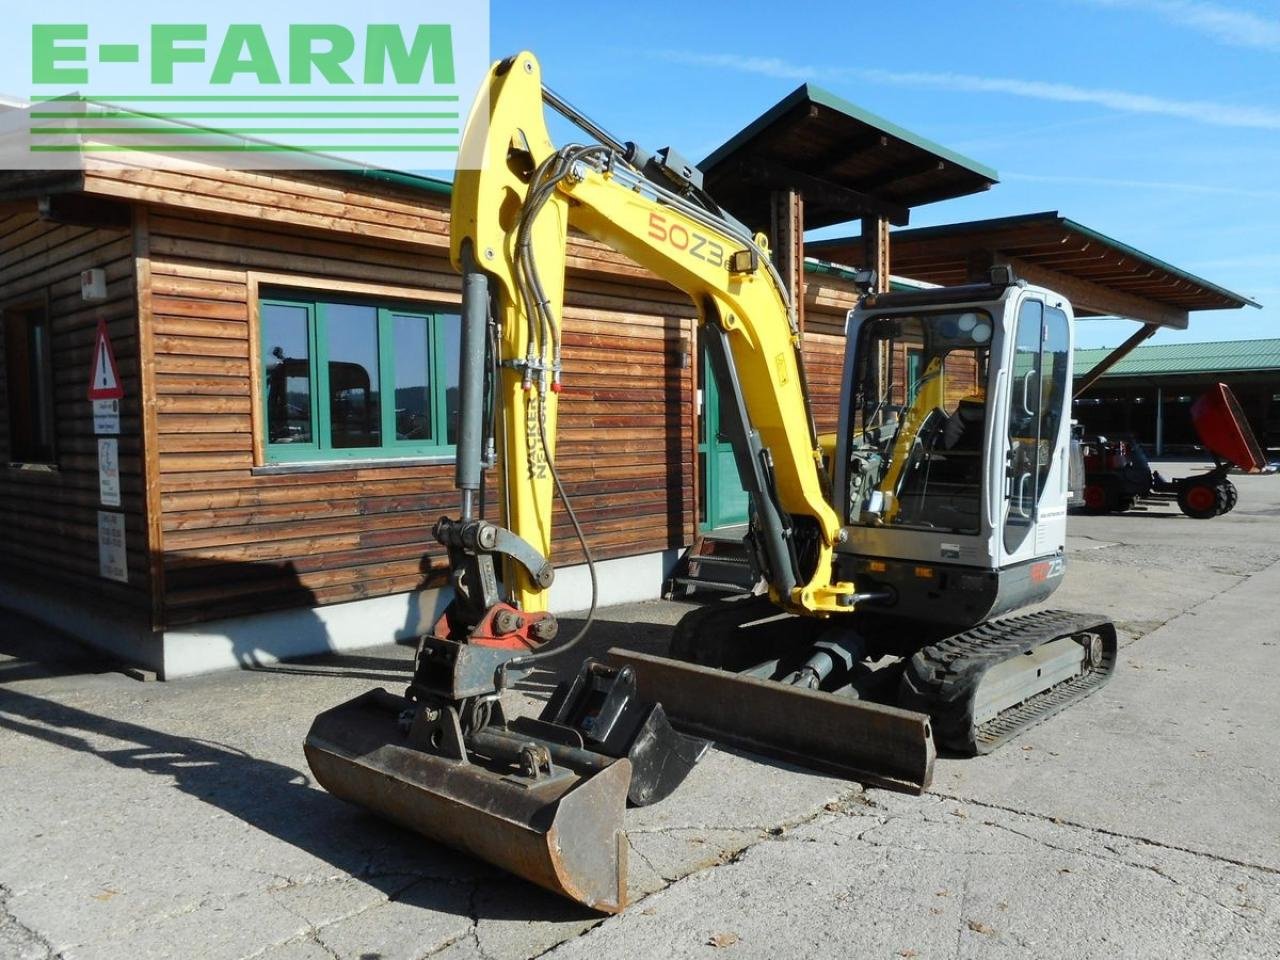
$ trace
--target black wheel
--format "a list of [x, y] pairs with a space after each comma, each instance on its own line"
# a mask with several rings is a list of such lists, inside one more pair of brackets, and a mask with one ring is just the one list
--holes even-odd
[[1177, 499], [1180, 510], [1186, 515], [1194, 519], [1208, 519], [1226, 512], [1228, 500], [1226, 490], [1216, 483], [1198, 480], [1183, 483], [1178, 492]]
[[1100, 483], [1094, 482], [1085, 484], [1083, 492], [1084, 509], [1090, 513], [1107, 513], [1109, 499], [1106, 487]]
[[1123, 509], [1121, 506], [1122, 496], [1119, 480], [1114, 476], [1109, 474], [1097, 475], [1087, 480], [1083, 494], [1085, 502], [1085, 509], [1092, 513], [1108, 513]]
[[1238, 490], [1234, 484], [1229, 480], [1224, 479], [1221, 485], [1224, 490], [1226, 498], [1226, 508], [1223, 512], [1229, 512], [1235, 508], [1238, 502]]
[[1129, 512], [1134, 506], [1135, 500], [1132, 496], [1122, 495], [1117, 502], [1115, 509], [1116, 512]]

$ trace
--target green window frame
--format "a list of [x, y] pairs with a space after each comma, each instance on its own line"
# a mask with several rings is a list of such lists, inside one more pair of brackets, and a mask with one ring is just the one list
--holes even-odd
[[[265, 460], [268, 465], [329, 461], [444, 458], [455, 456], [456, 409], [450, 406], [456, 403], [460, 317], [455, 308], [349, 298], [338, 295], [272, 292], [259, 298], [259, 337], [262, 359], [256, 375], [261, 377]], [[339, 325], [351, 322], [341, 314], [352, 307], [373, 320], [374, 345], [354, 339], [375, 363], [377, 370], [331, 358]], [[269, 314], [273, 307], [296, 312], [294, 320], [305, 318], [306, 358], [290, 359], [271, 341]], [[365, 385], [361, 405], [364, 412], [364, 438], [343, 443], [339, 432], [347, 427], [343, 417], [335, 414], [347, 401], [341, 398], [353, 390], [333, 383], [337, 378], [356, 383], [363, 373]], [[425, 375], [425, 414], [407, 422], [399, 400], [397, 369], [402, 373]], [[414, 351], [397, 351], [397, 326], [404, 321], [423, 324], [425, 370], [409, 370]], [[302, 380], [304, 370], [307, 387], [306, 406], [291, 403], [290, 381]], [[411, 432], [426, 436], [401, 439], [406, 423], [416, 423]], [[368, 411], [376, 403], [376, 415]]]

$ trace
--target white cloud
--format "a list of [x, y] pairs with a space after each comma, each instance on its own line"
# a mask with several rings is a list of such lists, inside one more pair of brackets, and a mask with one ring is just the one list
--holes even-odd
[[1057, 183], [1181, 193], [1210, 194], [1237, 196], [1250, 199], [1280, 200], [1280, 190], [1254, 189], [1213, 184], [1201, 184], [1185, 182], [1061, 175], [1044, 175], [1020, 173], [1004, 173], [1001, 180], [1043, 183]]
[[1099, 105], [1119, 112], [1166, 116], [1217, 126], [1274, 130], [1280, 130], [1280, 111], [1268, 108], [1245, 106], [1206, 100], [1162, 98], [1146, 94], [1052, 82], [951, 73], [893, 71], [880, 69], [806, 67], [778, 59], [725, 54], [708, 54], [680, 51], [657, 51], [654, 56], [669, 61], [793, 80], [856, 79], [887, 85], [909, 86], [953, 92], [995, 93], [1040, 100]]
[[1171, 22], [1196, 30], [1225, 44], [1267, 50], [1280, 51], [1280, 19], [1199, 0], [1083, 0], [1093, 5], [1147, 10]]
[[1078, 183], [1086, 187], [1119, 187], [1127, 189], [1150, 189], [1175, 193], [1219, 193], [1226, 196], [1247, 197], [1253, 200], [1280, 200], [1280, 189], [1250, 189], [1246, 187], [1226, 187], [1210, 183], [1181, 183], [1176, 180], [1140, 180], [1109, 177], [1063, 177], [1059, 175], [1026, 173], [1007, 173], [1000, 176], [1005, 180], [1022, 180], [1029, 183]]

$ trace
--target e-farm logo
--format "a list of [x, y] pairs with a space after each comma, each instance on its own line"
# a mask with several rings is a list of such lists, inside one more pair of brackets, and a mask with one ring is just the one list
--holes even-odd
[[[86, 17], [81, 21], [45, 19], [29, 23], [29, 94], [25, 130], [15, 131], [10, 111], [0, 115], [0, 165], [10, 167], [64, 167], [96, 155], [130, 155], [125, 162], [147, 163], [147, 155], [243, 168], [313, 166], [318, 162], [411, 169], [449, 169], [455, 162], [469, 100], [488, 66], [487, 5], [469, 2], [405, 4], [406, 19], [390, 23], [382, 3], [378, 22], [297, 22], [224, 19], [219, 22], [175, 22], [172, 13], [161, 22]], [[22, 133], [25, 157], [15, 157], [13, 133]], [[230, 0], [243, 10], [257, 5]]]

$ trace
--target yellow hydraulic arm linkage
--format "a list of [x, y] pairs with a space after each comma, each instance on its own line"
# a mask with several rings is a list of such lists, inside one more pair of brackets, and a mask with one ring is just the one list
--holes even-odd
[[[557, 150], [551, 143], [544, 118], [544, 106], [563, 107], [576, 121], [584, 120], [542, 87], [538, 62], [524, 52], [495, 66], [469, 120], [453, 194], [451, 252], [455, 267], [465, 274], [480, 269], [497, 285], [501, 367], [497, 404], [507, 420], [501, 455], [506, 527], [547, 557], [550, 549], [556, 407], [560, 370], [560, 326], [567, 230], [574, 228], [624, 254], [688, 294], [697, 308], [721, 387], [742, 403], [729, 430], [756, 516], [756, 552], [776, 603], [792, 612], [823, 614], [850, 609], [856, 593], [853, 584], [832, 582], [832, 551], [842, 527], [826, 496], [820, 449], [806, 397], [800, 337], [785, 291], [769, 259], [766, 242], [697, 199], [696, 171], [664, 155], [644, 158], [636, 148], [614, 143]], [[516, 605], [528, 612], [545, 610], [546, 592], [518, 562], [506, 562], [507, 582]]]

